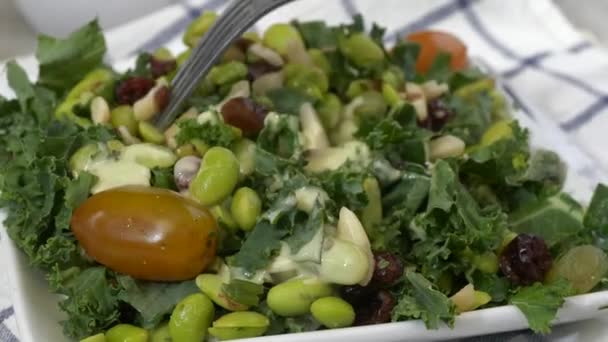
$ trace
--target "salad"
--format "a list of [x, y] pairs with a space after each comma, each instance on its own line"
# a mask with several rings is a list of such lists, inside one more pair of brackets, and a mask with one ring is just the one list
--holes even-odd
[[420, 319], [431, 329], [453, 324], [458, 313], [508, 304], [516, 305], [526, 317], [532, 330], [546, 334], [566, 296], [604, 289], [608, 267], [608, 187], [600, 184], [585, 208], [562, 190], [566, 168], [555, 152], [530, 148], [527, 130], [511, 117], [512, 109], [491, 77], [470, 64], [465, 44], [451, 34], [433, 31], [414, 32], [385, 47], [383, 28], [375, 24], [367, 31], [362, 18], [334, 27], [320, 21], [274, 24], [260, 35], [249, 31], [234, 43], [183, 106], [182, 115], [169, 127], [160, 131], [152, 122], [171, 97], [170, 80], [217, 17], [208, 11], [190, 25], [183, 38], [187, 49], [176, 56], [166, 49], [141, 53], [132, 69], [121, 73], [104, 64], [105, 42], [97, 22], [91, 22], [64, 39], [41, 36], [36, 54], [40, 65], [38, 81], [33, 84], [19, 65], [10, 61], [5, 68], [16, 99], [0, 98], [0, 206], [6, 209], [6, 232], [28, 258], [31, 266], [45, 271], [51, 290], [64, 296], [59, 305], [67, 317], [61, 324], [67, 338], [84, 341], [200, 341], [223, 340]]

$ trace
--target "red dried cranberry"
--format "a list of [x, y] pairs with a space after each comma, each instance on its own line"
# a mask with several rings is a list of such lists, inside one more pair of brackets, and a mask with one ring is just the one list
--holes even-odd
[[542, 281], [552, 265], [552, 257], [546, 244], [542, 238], [536, 236], [525, 234], [518, 234], [504, 249], [500, 257], [500, 268], [503, 274], [513, 283], [517, 285], [528, 285]]
[[375, 291], [372, 287], [368, 286], [364, 287], [359, 285], [353, 285], [351, 286], [345, 286], [340, 289], [341, 294], [341, 298], [342, 298], [351, 304], [356, 306], [364, 303], [369, 300], [369, 298], [373, 296]]
[[116, 99], [119, 104], [127, 104], [132, 105], [138, 100], [144, 97], [155, 85], [155, 81], [144, 77], [130, 77], [123, 81], [117, 86], [116, 91]]
[[373, 276], [371, 282], [375, 286], [383, 288], [389, 287], [395, 284], [403, 274], [403, 264], [399, 258], [394, 254], [387, 252], [381, 252], [374, 255], [375, 265]]
[[155, 58], [153, 55], [150, 60], [150, 70], [154, 78], [158, 78], [166, 75], [170, 73], [176, 69], [177, 63], [175, 59], [166, 59], [166, 60]]
[[268, 110], [255, 102], [249, 98], [243, 97], [237, 97], [226, 102], [221, 108], [221, 112], [226, 123], [238, 128], [243, 132], [244, 136], [249, 137], [255, 136], [264, 126], [264, 120]]
[[420, 126], [429, 129], [433, 131], [440, 131], [443, 127], [455, 114], [452, 110], [447, 104], [444, 99], [440, 98], [436, 98], [428, 102], [428, 116], [425, 121], [419, 123]]
[[388, 290], [379, 290], [374, 297], [370, 298], [370, 301], [364, 305], [355, 307], [356, 318], [355, 319], [355, 325], [366, 325], [390, 322], [392, 311], [396, 303], [394, 296]]
[[234, 42], [235, 45], [241, 52], [246, 53], [250, 46], [254, 44], [255, 43], [253, 40], [246, 38], [241, 37]]
[[273, 65], [263, 60], [258, 61], [248, 65], [248, 80], [253, 81], [262, 76], [269, 73], [275, 72], [281, 69], [281, 68]]
[[157, 88], [159, 89], [155, 92], [154, 97], [156, 103], [159, 110], [159, 111], [163, 111], [165, 109], [169, 102], [170, 98], [170, 90], [168, 87], [164, 86], [159, 88]]

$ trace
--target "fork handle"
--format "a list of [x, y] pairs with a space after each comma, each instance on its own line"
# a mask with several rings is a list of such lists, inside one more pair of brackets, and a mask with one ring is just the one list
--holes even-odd
[[169, 103], [166, 108], [156, 120], [156, 126], [160, 129], [166, 129], [175, 119], [180, 106], [192, 93], [200, 81], [217, 61], [234, 40], [240, 36], [261, 17], [276, 8], [293, 0], [233, 0], [224, 13], [203, 37], [193, 50], [190, 57], [176, 75], [172, 83], [172, 95]]

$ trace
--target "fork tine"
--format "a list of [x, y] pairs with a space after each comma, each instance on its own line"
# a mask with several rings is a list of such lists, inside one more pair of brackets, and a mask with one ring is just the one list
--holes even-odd
[[254, 22], [273, 9], [292, 0], [234, 0], [227, 8], [224, 13], [205, 35], [193, 50], [187, 61], [178, 72], [172, 83], [172, 95], [169, 103], [165, 110], [157, 117], [156, 126], [160, 129], [164, 129], [176, 119], [177, 111], [186, 98], [190, 96], [200, 80], [217, 61], [222, 54], [236, 38], [246, 31]]

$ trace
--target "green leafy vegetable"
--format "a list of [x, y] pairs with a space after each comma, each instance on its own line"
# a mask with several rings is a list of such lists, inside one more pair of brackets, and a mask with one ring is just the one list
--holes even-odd
[[104, 37], [101, 28], [96, 20], [89, 23], [73, 33], [65, 39], [57, 39], [43, 35], [39, 37], [36, 54], [39, 64], [39, 84], [62, 94], [68, 90], [86, 75], [90, 71], [99, 66], [106, 51], [106, 46]]
[[509, 303], [518, 307], [526, 317], [528, 321], [530, 329], [539, 333], [548, 333], [550, 330], [550, 324], [555, 318], [558, 310], [564, 302], [564, 298], [575, 293], [569, 282], [562, 279], [550, 284], [546, 284], [536, 283], [530, 286], [521, 288], [509, 299]]
[[223, 284], [222, 290], [225, 294], [235, 301], [242, 304], [250, 306], [255, 306], [259, 304], [260, 298], [264, 291], [264, 287], [262, 285], [238, 279], [232, 279], [229, 284]]
[[403, 297], [397, 307], [400, 308], [396, 312], [401, 311], [401, 315], [412, 317], [421, 318], [429, 329], [435, 329], [439, 328], [439, 322], [442, 321], [453, 327], [455, 316], [455, 309], [453, 304], [445, 295], [434, 288], [433, 284], [420, 274], [415, 272], [407, 272], [406, 277], [412, 287], [411, 297], [407, 296]]
[[589, 229], [595, 230], [599, 232], [603, 235], [608, 235], [608, 186], [600, 183], [596, 188], [588, 208], [584, 217], [584, 225]]
[[185, 120], [178, 124], [180, 129], [176, 137], [177, 144], [183, 145], [195, 139], [201, 140], [210, 146], [217, 146], [230, 147], [239, 137], [233, 127], [222, 122], [209, 122], [200, 123], [195, 119], [188, 119], [190, 120]]
[[173, 309], [180, 300], [191, 294], [201, 292], [193, 281], [187, 281], [176, 283], [166, 283], [144, 282], [137, 281], [130, 277], [126, 276], [120, 276], [116, 278], [121, 288], [117, 298], [133, 307], [138, 313], [137, 324], [145, 328], [152, 328], [159, 324]]

